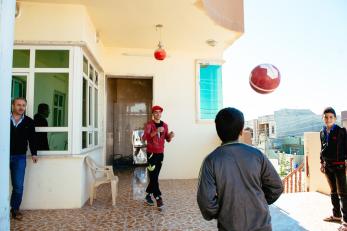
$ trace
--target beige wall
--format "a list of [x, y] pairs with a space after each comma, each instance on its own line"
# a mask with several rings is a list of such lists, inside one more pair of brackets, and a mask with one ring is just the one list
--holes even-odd
[[[23, 201], [20, 209], [54, 209], [79, 208], [83, 206], [89, 197], [89, 187], [91, 179], [91, 173], [84, 161], [85, 155], [75, 155], [71, 156], [39, 156], [39, 160], [37, 164], [33, 164], [30, 157], [28, 157], [25, 178]], [[92, 158], [100, 165], [103, 165], [103, 161], [100, 154], [100, 149], [97, 149], [87, 154]]]
[[37, 164], [33, 164], [30, 157], [29, 159], [28, 157], [25, 177], [24, 193], [23, 200], [21, 207], [23, 209], [46, 209], [81, 208], [81, 196], [82, 184], [81, 177], [82, 173], [81, 169], [83, 162], [83, 155], [75, 157], [68, 156], [66, 157], [61, 156], [51, 157], [40, 157]]
[[20, 2], [20, 15], [15, 22], [15, 40], [19, 43], [42, 43], [46, 44], [55, 43], [85, 43], [97, 59], [98, 63], [102, 63], [101, 56], [103, 47], [102, 42], [97, 40], [97, 32], [89, 16], [85, 7], [81, 5], [48, 4], [42, 3]]
[[[169, 52], [170, 57], [161, 62], [154, 59], [151, 55], [154, 50], [143, 50], [106, 48], [104, 68], [106, 75], [121, 76], [153, 76], [153, 104], [158, 104], [162, 106], [164, 110], [162, 119], [169, 124], [169, 129], [174, 131], [176, 135], [172, 142], [166, 144], [164, 165], [161, 174], [161, 178], [196, 178], [198, 174], [203, 158], [218, 146], [220, 142], [216, 134], [213, 122], [205, 123], [200, 123], [196, 122], [195, 77], [195, 60], [203, 58], [215, 58], [219, 56], [213, 56], [201, 53], [187, 53], [179, 51], [173, 51]], [[150, 56], [125, 56], [121, 53], [136, 54], [147, 54]]]
[[317, 191], [322, 193], [329, 194], [330, 192], [329, 186], [325, 177], [323, 173], [320, 172], [320, 148], [321, 144], [320, 143], [319, 132], [308, 132], [304, 133], [304, 145], [305, 161], [308, 156], [309, 175], [306, 179], [306, 189], [308, 189], [308, 191], [313, 192]]

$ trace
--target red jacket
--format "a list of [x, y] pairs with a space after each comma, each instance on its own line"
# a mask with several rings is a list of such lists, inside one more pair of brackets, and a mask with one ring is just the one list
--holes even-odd
[[147, 152], [150, 153], [164, 153], [164, 146], [165, 140], [170, 143], [170, 139], [168, 129], [168, 125], [164, 122], [163, 121], [164, 132], [162, 132], [151, 137], [151, 133], [157, 130], [156, 125], [155, 127], [155, 122], [152, 120], [147, 123], [144, 129], [143, 139], [147, 141]]

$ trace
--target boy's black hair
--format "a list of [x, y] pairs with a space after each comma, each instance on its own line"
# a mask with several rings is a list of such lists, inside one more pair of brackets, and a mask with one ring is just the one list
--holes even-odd
[[215, 121], [217, 133], [219, 137], [222, 141], [223, 143], [237, 140], [244, 126], [244, 117], [242, 112], [235, 108], [228, 107], [221, 110], [220, 110], [216, 116]]
[[330, 113], [334, 114], [335, 118], [336, 117], [336, 113], [334, 109], [332, 107], [328, 107], [324, 109], [323, 114], [323, 115], [327, 113]]

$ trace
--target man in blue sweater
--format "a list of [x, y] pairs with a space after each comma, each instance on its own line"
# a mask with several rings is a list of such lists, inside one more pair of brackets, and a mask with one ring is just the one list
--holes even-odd
[[10, 118], [10, 124], [11, 128], [10, 133], [10, 167], [12, 186], [13, 187], [11, 197], [10, 203], [11, 209], [11, 217], [18, 220], [22, 220], [22, 215], [19, 211], [19, 208], [22, 201], [24, 180], [26, 164], [26, 155], [28, 143], [29, 143], [31, 153], [33, 162], [37, 164], [37, 151], [35, 139], [35, 128], [34, 121], [29, 117], [25, 115], [26, 106], [27, 102], [25, 98], [15, 98], [12, 102], [12, 112]]

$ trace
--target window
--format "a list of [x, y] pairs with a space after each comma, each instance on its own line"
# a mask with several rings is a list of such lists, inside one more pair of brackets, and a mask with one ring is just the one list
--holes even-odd
[[18, 97], [22, 97], [26, 98], [26, 88], [27, 76], [19, 75], [13, 75], [12, 78], [12, 84], [11, 95], [11, 99], [17, 98]]
[[198, 62], [197, 67], [197, 93], [198, 103], [197, 101], [198, 107], [198, 120], [213, 120], [218, 112], [222, 107], [223, 102], [222, 93], [222, 67], [218, 64], [214, 64]]
[[53, 126], [58, 127], [63, 126], [64, 124], [64, 118], [65, 112], [64, 114], [65, 108], [65, 94], [61, 93], [62, 92], [55, 91], [54, 96], [53, 115]]
[[85, 56], [83, 58], [83, 82], [82, 105], [82, 149], [93, 147], [97, 146], [99, 144], [98, 135], [98, 91], [98, 82], [99, 74], [96, 69], [92, 62]]
[[30, 58], [30, 50], [27, 49], [13, 50], [13, 68], [29, 68]]
[[69, 66], [69, 50], [36, 50], [35, 55], [35, 67], [38, 68], [68, 68]]
[[36, 126], [37, 136], [36, 138], [39, 151], [44, 151], [44, 154], [67, 154], [69, 150], [69, 141], [71, 133], [69, 133], [69, 112], [68, 108], [69, 98], [69, 74], [72, 67], [70, 67], [70, 55], [71, 47], [64, 47], [30, 46], [17, 46], [13, 52], [13, 69], [11, 94], [12, 98], [17, 97], [26, 97], [28, 101], [28, 105], [27, 112], [29, 116], [33, 118]]
[[39, 113], [39, 105], [43, 104], [47, 105], [49, 111], [51, 112], [46, 119], [49, 127], [68, 127], [68, 105], [66, 101], [69, 95], [68, 88], [69, 90], [69, 77], [68, 73], [35, 73], [34, 103], [34, 109], [35, 113]]

